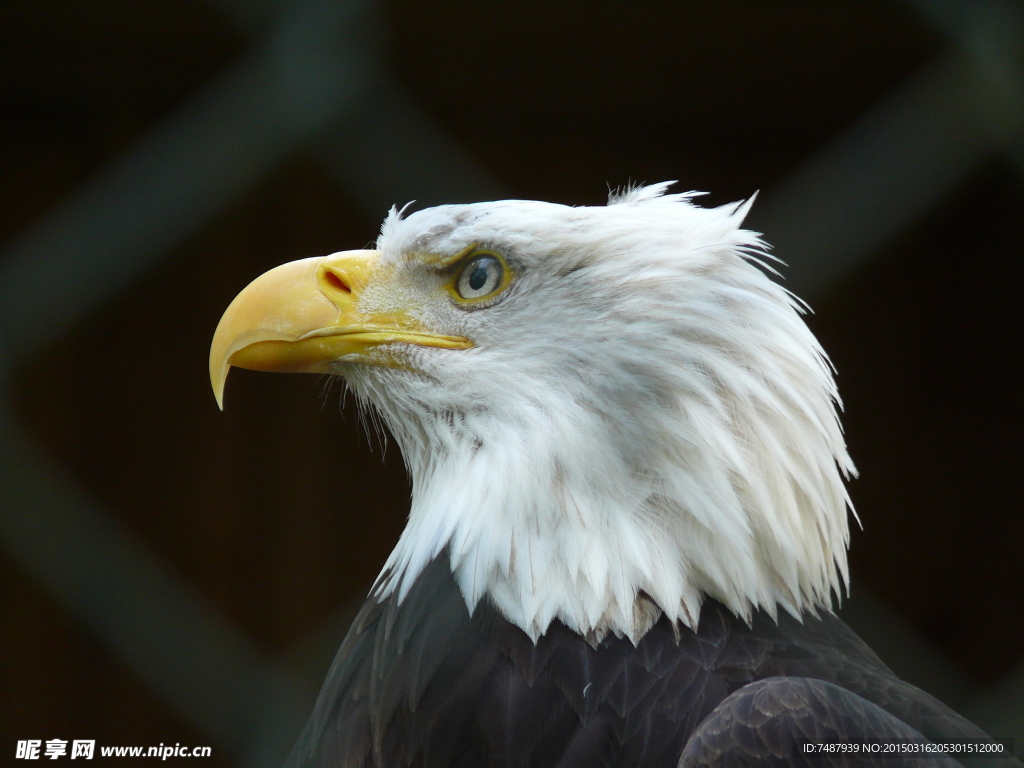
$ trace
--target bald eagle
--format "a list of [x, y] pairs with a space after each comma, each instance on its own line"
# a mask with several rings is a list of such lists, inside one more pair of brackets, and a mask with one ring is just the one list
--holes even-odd
[[[704, 209], [662, 183], [614, 193], [605, 207], [578, 207], [514, 200], [389, 213], [375, 248], [288, 263], [254, 280], [227, 309], [211, 345], [210, 374], [220, 403], [229, 366], [335, 374], [381, 414], [400, 446], [414, 485], [409, 522], [345, 639], [289, 765], [326, 767], [819, 765], [850, 762], [850, 753], [829, 752], [815, 760], [800, 750], [803, 741], [988, 739], [984, 733], [927, 694], [900, 680], [832, 613], [832, 600], [847, 584], [848, 498], [843, 479], [854, 473], [837, 416], [838, 397], [829, 361], [800, 316], [806, 307], [768, 276], [765, 244], [741, 225], [752, 201]], [[917, 753], [882, 764], [956, 765], [950, 757]]]

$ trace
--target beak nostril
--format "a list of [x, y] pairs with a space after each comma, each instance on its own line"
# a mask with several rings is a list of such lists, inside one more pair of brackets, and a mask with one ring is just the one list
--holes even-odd
[[351, 288], [343, 279], [334, 272], [328, 269], [324, 274], [325, 282], [334, 289], [347, 293], [351, 293]]

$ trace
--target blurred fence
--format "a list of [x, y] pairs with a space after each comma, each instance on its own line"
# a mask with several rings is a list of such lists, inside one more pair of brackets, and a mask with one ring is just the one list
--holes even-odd
[[[314, 147], [314, 155], [349, 193], [375, 215], [397, 201], [470, 201], [506, 197], [502, 184], [477, 167], [385, 70], [380, 49], [384, 32], [372, 2], [215, 0], [217, 8], [253, 41], [252, 51], [22, 235], [5, 245], [0, 276], [0, 371], [7, 372], [29, 350], [104, 302], [241, 195], [299, 145]], [[137, 672], [155, 692], [243, 765], [270, 765], [284, 757], [309, 707], [300, 671], [267, 657], [213, 608], [149, 555], [146, 548], [13, 426], [0, 404], [0, 494], [0, 542], [13, 559], [59, 600], [103, 646]], [[1016, 2], [962, 0], [914, 0], [913, 6], [949, 39], [945, 53], [904, 83], [766, 195], [752, 218], [789, 262], [789, 288], [811, 300], [938, 203], [957, 182], [991, 156], [1002, 156], [1024, 174], [1024, 15]], [[930, 682], [929, 688], [995, 734], [1024, 740], [1024, 668], [988, 691], [970, 690], [965, 678], [894, 615], [862, 595], [846, 615], [896, 670]]]

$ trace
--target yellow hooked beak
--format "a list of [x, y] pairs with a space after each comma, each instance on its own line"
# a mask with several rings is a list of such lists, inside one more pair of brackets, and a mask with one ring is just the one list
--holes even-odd
[[210, 378], [218, 404], [223, 409], [223, 392], [230, 366], [266, 371], [301, 372], [329, 372], [331, 363], [345, 357], [386, 365], [398, 365], [386, 357], [370, 355], [370, 351], [382, 345], [400, 342], [451, 349], [467, 349], [473, 344], [464, 337], [438, 335], [426, 331], [420, 323], [402, 311], [365, 313], [357, 310], [358, 298], [378, 264], [380, 253], [372, 250], [344, 252], [287, 263], [265, 273], [248, 285], [231, 303], [218, 324], [210, 351]]

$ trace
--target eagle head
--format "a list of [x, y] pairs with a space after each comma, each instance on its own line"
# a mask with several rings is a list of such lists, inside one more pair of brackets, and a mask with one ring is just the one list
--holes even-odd
[[381, 414], [399, 444], [414, 484], [409, 521], [374, 590], [379, 597], [404, 594], [428, 562], [445, 553], [470, 612], [484, 598], [536, 640], [555, 619], [595, 641], [610, 632], [637, 640], [662, 614], [693, 628], [706, 595], [748, 619], [756, 609], [797, 614], [829, 606], [847, 578], [848, 498], [842, 478], [854, 473], [837, 416], [838, 398], [829, 361], [801, 318], [804, 305], [766, 275], [765, 248], [757, 234], [740, 228], [751, 201], [711, 209], [695, 206], [691, 194], [665, 194], [667, 182], [613, 194], [607, 206], [581, 207], [517, 200], [435, 207], [409, 214], [391, 210], [375, 248], [288, 263], [256, 279], [228, 308], [214, 338], [209, 369], [219, 401], [229, 366], [336, 374]]

